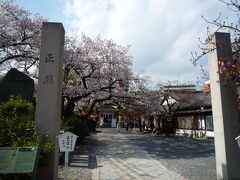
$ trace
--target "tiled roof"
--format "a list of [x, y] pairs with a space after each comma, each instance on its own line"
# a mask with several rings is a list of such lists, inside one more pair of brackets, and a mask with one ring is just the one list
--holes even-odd
[[210, 93], [205, 93], [201, 91], [170, 91], [169, 93], [171, 97], [177, 101], [181, 110], [191, 110], [198, 109], [202, 107], [203, 108], [211, 107], [211, 97]]

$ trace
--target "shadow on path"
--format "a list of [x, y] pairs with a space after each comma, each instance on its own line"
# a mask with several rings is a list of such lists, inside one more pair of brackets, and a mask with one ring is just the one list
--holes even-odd
[[[126, 133], [114, 133], [110, 132], [104, 132], [102, 136], [101, 135], [94, 139], [96, 141], [95, 144], [97, 144], [96, 148], [101, 149], [108, 149], [112, 154], [110, 155], [120, 155], [123, 153], [118, 151], [117, 150], [121, 144], [121, 150], [126, 150], [125, 154], [126, 153], [131, 153], [128, 155], [133, 155], [135, 150], [139, 149], [139, 148], [144, 150], [153, 157], [157, 157], [161, 159], [185, 159], [200, 158], [204, 158], [215, 157], [215, 152], [214, 141], [213, 139], [209, 140], [200, 140], [181, 137], [176, 136], [172, 137], [149, 135]], [[130, 149], [127, 147], [133, 145], [137, 148], [135, 149]]]
[[183, 159], [181, 158], [188, 159], [201, 157], [202, 158], [214, 157], [215, 155], [215, 150], [214, 145], [212, 140], [207, 140], [209, 141], [204, 140], [200, 141], [200, 140], [189, 139], [181, 137], [165, 137], [149, 136], [151, 137], [143, 138], [131, 138], [131, 143], [132, 143], [142, 148], [146, 151], [153, 156], [156, 156], [162, 159]]

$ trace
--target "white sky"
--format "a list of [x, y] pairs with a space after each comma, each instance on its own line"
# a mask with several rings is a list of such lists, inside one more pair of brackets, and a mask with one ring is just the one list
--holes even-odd
[[[191, 51], [199, 50], [197, 46], [199, 44], [198, 37], [205, 39], [206, 35], [206, 28], [208, 24], [201, 18], [202, 15], [210, 20], [216, 19], [221, 11], [223, 17], [235, 18], [223, 3], [218, 0], [51, 0], [47, 1], [37, 0], [16, 0], [16, 3], [30, 10], [34, 13], [38, 13], [43, 16], [47, 17], [49, 21], [57, 21], [63, 23], [67, 33], [80, 34], [83, 32], [93, 38], [100, 34], [106, 38], [115, 40], [119, 44], [124, 45], [131, 44], [130, 53], [134, 58], [133, 69], [135, 73], [141, 72], [145, 75], [150, 76], [153, 82], [152, 87], [154, 88], [157, 83], [169, 80], [178, 80], [181, 82], [189, 82], [196, 83], [196, 79], [200, 72], [190, 63]], [[206, 66], [206, 56], [201, 62]]]

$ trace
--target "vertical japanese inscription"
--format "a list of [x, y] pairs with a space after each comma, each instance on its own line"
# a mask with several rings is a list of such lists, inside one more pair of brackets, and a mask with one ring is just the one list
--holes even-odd
[[66, 137], [66, 146], [67, 144], [66, 149], [69, 150], [70, 148], [70, 138], [68, 134]]
[[[53, 75], [45, 75], [44, 78], [43, 84], [53, 84]], [[54, 58], [52, 53], [48, 53], [46, 57], [45, 58], [45, 62], [44, 60], [45, 63], [54, 62]]]

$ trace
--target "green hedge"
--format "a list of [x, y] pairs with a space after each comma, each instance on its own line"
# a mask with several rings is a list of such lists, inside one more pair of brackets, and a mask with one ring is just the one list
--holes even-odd
[[39, 135], [38, 135], [34, 120], [34, 109], [33, 105], [29, 102], [26, 101], [19, 97], [10, 100], [4, 103], [0, 104], [0, 146], [3, 147], [12, 146], [10, 147], [27, 146], [38, 146], [39, 142], [40, 142]]

